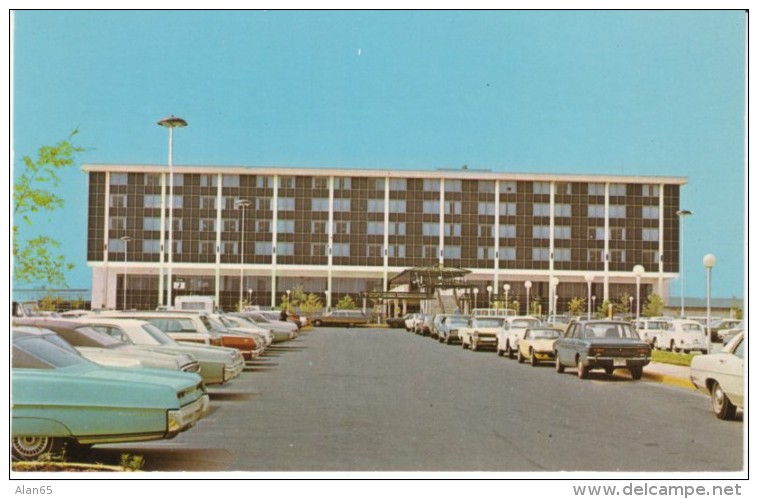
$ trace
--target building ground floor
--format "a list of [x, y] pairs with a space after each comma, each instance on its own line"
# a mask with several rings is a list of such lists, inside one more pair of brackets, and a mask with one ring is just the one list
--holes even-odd
[[[116, 309], [153, 309], [162, 304], [173, 303], [177, 295], [210, 295], [220, 309], [235, 310], [239, 303], [277, 308], [292, 290], [299, 289], [308, 294], [315, 293], [328, 310], [346, 296], [350, 296], [358, 307], [375, 311], [386, 317], [423, 309], [424, 305], [412, 283], [392, 288], [391, 280], [405, 268], [375, 267], [281, 265], [233, 265], [173, 264], [170, 274], [165, 266], [129, 262], [125, 264], [109, 263], [91, 263], [93, 274], [91, 303], [93, 308]], [[486, 308], [495, 303], [511, 303], [519, 312], [566, 313], [572, 299], [582, 299], [594, 310], [606, 301], [616, 301], [622, 296], [630, 297], [629, 312], [635, 312], [635, 299], [643, 301], [653, 292], [667, 301], [669, 293], [669, 282], [677, 275], [652, 272], [639, 277], [639, 293], [637, 278], [628, 272], [602, 272], [590, 273], [575, 271], [469, 269], [465, 281], [470, 287], [457, 293], [466, 293], [465, 301], [473, 308]], [[377, 300], [370, 297], [378, 291], [398, 291], [396, 298]], [[404, 292], [413, 293], [417, 298], [402, 299]]]

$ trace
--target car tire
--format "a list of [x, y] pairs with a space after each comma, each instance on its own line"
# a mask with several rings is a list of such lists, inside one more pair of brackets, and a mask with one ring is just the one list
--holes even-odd
[[637, 366], [629, 368], [632, 378], [635, 380], [639, 380], [642, 378], [643, 372], [643, 367], [641, 366]]
[[517, 353], [517, 359], [518, 363], [523, 364], [525, 361], [525, 359], [520, 350]]
[[322, 325], [322, 321], [317, 319], [318, 320], [314, 320], [313, 325], [318, 327]]
[[580, 379], [587, 379], [589, 372], [589, 370], [582, 361], [581, 359], [577, 359], [576, 365], [577, 369], [577, 374], [579, 378]]
[[450, 337], [449, 335], [445, 337], [444, 342], [446, 345], [450, 345], [451, 343]]
[[53, 458], [60, 454], [64, 447], [66, 439], [54, 437], [40, 436], [32, 437], [14, 437], [12, 440], [12, 458], [18, 461], [33, 461], [40, 460], [46, 455]]
[[503, 350], [497, 349], [497, 355], [502, 357], [503, 356], [505, 352]]
[[605, 367], [604, 369], [607, 376], [612, 376], [612, 375], [614, 371], [613, 367]]
[[675, 342], [672, 340], [670, 344], [670, 349], [672, 353], [678, 353], [679, 351], [676, 346]]
[[506, 352], [509, 359], [513, 359], [514, 357], [514, 352], [510, 346], [510, 344], [509, 343], [506, 347]]
[[557, 352], [555, 352], [555, 364], [556, 372], [559, 373], [563, 373], [565, 370], [565, 366], [561, 363]]
[[657, 338], [654, 338], [651, 347], [653, 349], [659, 349], [659, 347], [657, 342]]
[[472, 340], [470, 347], [470, 350], [473, 351], [477, 351], [478, 349], [478, 341], [473, 339]]
[[461, 340], [461, 345], [463, 349], [466, 349], [467, 347], [466, 343], [464, 342], [466, 341]]
[[532, 367], [536, 367], [538, 364], [538, 363], [535, 356], [533, 351], [531, 352], [530, 353], [530, 364]]
[[711, 388], [711, 401], [714, 412], [719, 419], [726, 420], [733, 419], [736, 413], [736, 408], [727, 397], [719, 383], [715, 380]]

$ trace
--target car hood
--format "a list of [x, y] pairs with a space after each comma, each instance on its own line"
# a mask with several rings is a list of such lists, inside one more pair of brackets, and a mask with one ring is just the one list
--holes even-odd
[[118, 367], [128, 365], [129, 360], [135, 360], [140, 362], [142, 366], [151, 368], [179, 370], [184, 365], [177, 356], [166, 353], [160, 353], [142, 349], [131, 345], [125, 347], [106, 349], [94, 347], [74, 347], [83, 355], [93, 361], [101, 364]]

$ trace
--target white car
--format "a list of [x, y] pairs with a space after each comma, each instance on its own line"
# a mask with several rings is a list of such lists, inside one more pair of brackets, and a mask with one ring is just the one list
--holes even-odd
[[684, 319], [677, 319], [670, 322], [668, 329], [661, 331], [656, 343], [659, 349], [688, 353], [692, 351], [700, 351], [703, 353], [708, 353], [708, 344], [706, 331], [704, 326], [699, 321]]
[[509, 358], [514, 358], [518, 350], [518, 342], [524, 335], [527, 329], [540, 327], [542, 324], [540, 320], [533, 316], [516, 316], [512, 317], [508, 317], [502, 330], [498, 333], [496, 347], [498, 355], [501, 356], [507, 354]]
[[495, 346], [497, 343], [497, 336], [503, 329], [505, 322], [505, 317], [483, 316], [475, 316], [470, 319], [467, 325], [458, 328], [458, 337], [460, 338], [463, 348], [470, 348], [473, 352], [484, 346]]
[[638, 334], [642, 340], [647, 342], [651, 347], [656, 348], [660, 345], [660, 339], [670, 327], [670, 320], [642, 318], [634, 323], [638, 333]]
[[710, 395], [713, 409], [718, 419], [731, 419], [735, 416], [737, 408], [743, 408], [744, 398], [744, 360], [745, 350], [744, 333], [740, 333], [734, 338], [718, 353], [693, 357], [690, 368], [690, 379], [698, 390]]

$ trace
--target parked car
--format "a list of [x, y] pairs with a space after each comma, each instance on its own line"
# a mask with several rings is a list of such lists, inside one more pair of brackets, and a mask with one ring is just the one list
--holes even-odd
[[709, 332], [710, 338], [712, 342], [723, 342], [723, 338], [724, 332], [732, 329], [740, 325], [742, 321], [739, 319], [717, 319], [712, 321], [709, 328]]
[[199, 373], [206, 385], [224, 384], [239, 376], [244, 368], [244, 360], [239, 350], [223, 347], [189, 344], [181, 344], [153, 325], [146, 321], [130, 319], [104, 318], [90, 315], [82, 317], [79, 321], [85, 323], [94, 329], [125, 343], [131, 344], [155, 351], [166, 351], [170, 353], [190, 355], [196, 359], [200, 366]]
[[733, 419], [737, 408], [743, 408], [744, 400], [744, 364], [745, 348], [744, 333], [740, 333], [734, 338], [718, 353], [693, 357], [690, 367], [690, 379], [698, 390], [710, 395], [714, 412], [719, 419]]
[[443, 320], [451, 314], [435, 314], [432, 318], [430, 326], [430, 334], [431, 338], [439, 340], [439, 328]]
[[518, 341], [518, 352], [517, 356], [519, 364], [529, 360], [531, 365], [536, 366], [539, 362], [555, 360], [554, 347], [555, 341], [563, 335], [562, 329], [550, 327], [533, 327], [526, 330], [523, 337]]
[[85, 323], [72, 319], [34, 318], [20, 319], [14, 320], [14, 325], [46, 329], [56, 333], [85, 357], [92, 361], [105, 366], [116, 367], [132, 367], [136, 361], [139, 366], [158, 369], [179, 370], [187, 372], [199, 372], [200, 366], [196, 359], [187, 353], [158, 352], [153, 350], [125, 343], [101, 332], [95, 330]]
[[460, 341], [460, 338], [458, 332], [461, 327], [467, 326], [471, 316], [456, 314], [445, 316], [437, 327], [439, 341], [446, 344], [456, 343]]
[[413, 313], [406, 316], [405, 325], [406, 331], [410, 332], [414, 332], [415, 330], [416, 321], [420, 320], [422, 318], [422, 314], [418, 313]]
[[261, 328], [270, 331], [273, 336], [273, 343], [280, 343], [296, 338], [298, 329], [296, 325], [290, 322], [287, 322], [269, 319], [260, 312], [240, 312], [228, 315], [243, 318]]
[[719, 334], [722, 342], [725, 346], [732, 339], [736, 336], [744, 331], [744, 322], [740, 321], [734, 328], [721, 330], [720, 329]]
[[12, 400], [11, 445], [13, 458], [19, 460], [37, 460], [48, 454], [56, 455], [68, 444], [75, 446], [87, 446], [95, 444], [132, 442], [172, 438], [191, 427], [208, 412], [209, 399], [200, 376], [194, 373], [147, 369], [120, 369], [103, 367], [84, 358], [51, 331], [12, 331]]
[[502, 329], [497, 335], [497, 341], [496, 350], [499, 356], [507, 354], [509, 358], [514, 358], [518, 350], [518, 342], [524, 335], [527, 329], [542, 326], [541, 322], [537, 317], [531, 316], [513, 316], [507, 318]]
[[487, 316], [474, 316], [469, 320], [468, 325], [458, 328], [458, 335], [461, 339], [462, 347], [475, 351], [484, 346], [491, 347], [496, 347], [497, 343], [497, 336], [503, 329], [505, 322], [505, 317]]
[[680, 319], [676, 319], [669, 322], [669, 327], [661, 332], [657, 342], [658, 348], [675, 352], [681, 352], [688, 353], [691, 351], [700, 351], [704, 353], [708, 353], [708, 338], [705, 331], [705, 327], [700, 323], [694, 320]]
[[344, 326], [351, 327], [358, 325], [367, 324], [368, 320], [360, 310], [337, 310], [324, 314], [321, 316], [312, 318], [314, 326]]
[[433, 319], [433, 315], [429, 314], [421, 314], [421, 318], [415, 322], [415, 333], [424, 336], [431, 336], [431, 324]]
[[551, 315], [546, 317], [543, 323], [547, 326], [559, 329], [563, 332], [566, 331], [571, 318], [567, 315]]
[[[244, 316], [244, 313], [221, 314], [220, 319], [224, 325], [233, 332], [243, 329], [246, 333], [255, 335], [260, 346], [267, 348], [273, 344], [275, 340], [274, 330], [262, 327], [252, 320]], [[284, 341], [290, 337], [290, 333], [284, 332], [278, 333], [284, 337], [278, 341]]]
[[633, 379], [641, 379], [644, 366], [650, 363], [651, 347], [640, 338], [630, 323], [612, 320], [573, 321], [564, 336], [556, 340], [554, 345], [556, 358], [555, 363], [557, 372], [562, 373], [566, 367], [576, 367], [580, 379], [586, 379], [590, 370], [602, 369], [610, 376], [615, 369], [624, 368], [629, 370]]
[[660, 344], [661, 338], [669, 328], [671, 320], [644, 318], [642, 318], [634, 322], [634, 324], [641, 339], [647, 342], [653, 348], [657, 348]]
[[408, 316], [407, 315], [402, 317], [393, 317], [387, 318], [385, 322], [389, 327], [394, 328], [405, 328], [406, 320]]

